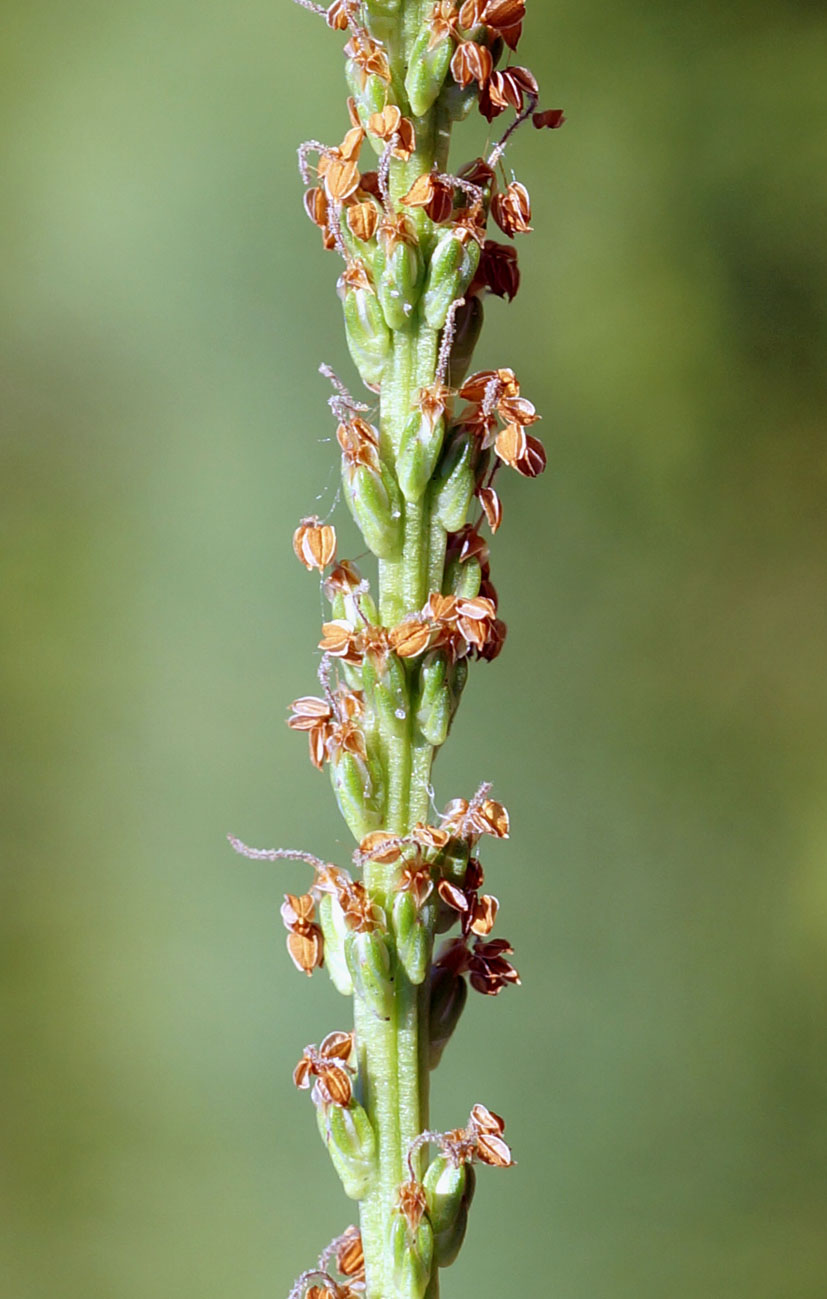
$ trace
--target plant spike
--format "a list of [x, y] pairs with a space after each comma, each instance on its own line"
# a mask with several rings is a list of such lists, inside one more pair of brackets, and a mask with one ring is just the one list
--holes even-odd
[[[520, 286], [515, 248], [486, 237], [489, 215], [508, 238], [531, 231], [531, 203], [526, 186], [503, 175], [502, 160], [515, 130], [526, 121], [554, 130], [565, 120], [560, 110], [538, 111], [538, 84], [527, 68], [511, 64], [526, 13], [524, 0], [338, 0], [327, 6], [295, 0], [345, 36], [349, 128], [335, 147], [311, 140], [298, 149], [307, 213], [344, 264], [338, 282], [349, 352], [373, 402], [357, 402], [327, 365], [346, 503], [379, 567], [376, 596], [353, 562], [336, 558], [336, 529], [313, 514], [299, 519], [293, 539], [295, 554], [308, 571], [317, 570], [332, 611], [320, 637], [322, 695], [296, 699], [288, 725], [307, 734], [313, 766], [329, 768], [336, 800], [357, 843], [352, 872], [303, 852], [252, 849], [230, 836], [233, 849], [251, 858], [301, 861], [314, 871], [306, 893], [286, 895], [281, 911], [291, 960], [308, 975], [325, 964], [338, 991], [354, 998], [354, 1030], [329, 1032], [319, 1046], [306, 1046], [293, 1076], [298, 1087], [309, 1091], [321, 1135], [347, 1194], [359, 1202], [360, 1228], [349, 1227], [296, 1282], [289, 1299], [437, 1299], [438, 1269], [452, 1263], [461, 1245], [474, 1187], [474, 1163], [511, 1166], [502, 1119], [476, 1104], [465, 1128], [439, 1134], [428, 1128], [429, 1070], [437, 1064], [472, 988], [487, 996], [519, 982], [507, 940], [490, 937], [500, 904], [482, 891], [481, 839], [509, 837], [509, 815], [484, 784], [470, 800], [456, 798], [431, 825], [431, 763], [449, 731], [473, 659], [494, 659], [505, 642], [482, 524], [495, 534], [503, 518], [495, 479], [503, 464], [532, 479], [545, 469], [545, 451], [529, 428], [540, 418], [509, 367], [468, 374], [487, 294], [512, 299]], [[483, 157], [453, 175], [447, 163], [451, 129], [475, 104], [489, 123], [510, 110], [512, 121]], [[434, 952], [435, 937], [457, 924], [460, 932]]]

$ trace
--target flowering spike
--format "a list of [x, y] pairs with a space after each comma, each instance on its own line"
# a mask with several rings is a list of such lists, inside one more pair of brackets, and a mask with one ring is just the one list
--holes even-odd
[[[340, 993], [355, 998], [355, 1028], [306, 1047], [293, 1073], [296, 1086], [310, 1093], [321, 1135], [347, 1194], [360, 1202], [360, 1228], [348, 1228], [297, 1281], [289, 1299], [437, 1299], [438, 1269], [453, 1262], [464, 1237], [477, 1163], [506, 1168], [513, 1162], [500, 1117], [476, 1104], [464, 1128], [443, 1134], [428, 1130], [426, 1070], [435, 1067], [460, 1018], [471, 987], [488, 998], [520, 982], [508, 941], [495, 935], [500, 902], [483, 888], [482, 844], [510, 837], [509, 815], [486, 783], [469, 799], [455, 798], [430, 825], [432, 759], [448, 736], [472, 663], [497, 658], [507, 633], [492, 580], [489, 542], [504, 520], [497, 475], [504, 465], [531, 480], [546, 468], [546, 454], [533, 429], [540, 416], [507, 366], [470, 371], [488, 299], [513, 300], [521, 284], [514, 239], [533, 227], [527, 186], [503, 174], [502, 158], [516, 130], [531, 120], [537, 129], [558, 129], [563, 110], [540, 110], [538, 83], [529, 68], [504, 53], [516, 51], [527, 14], [523, 0], [296, 0], [343, 37], [348, 106], [339, 143], [309, 140], [298, 149], [306, 212], [326, 248], [340, 255], [336, 282], [349, 354], [368, 395], [359, 401], [325, 364], [345, 502], [378, 569], [378, 582], [339, 554], [335, 524], [308, 512], [292, 535], [296, 558], [319, 577], [328, 608], [318, 640], [320, 693], [294, 699], [287, 725], [306, 734], [311, 765], [328, 771], [339, 808], [356, 841], [352, 873], [305, 852], [253, 849], [230, 837], [235, 851], [257, 860], [297, 860], [313, 870], [302, 891], [285, 894], [281, 910], [290, 958], [307, 975], [323, 967]], [[450, 129], [475, 104], [489, 123], [503, 116], [505, 127], [487, 153], [458, 170], [449, 163]], [[448, 935], [434, 956], [435, 936]]]

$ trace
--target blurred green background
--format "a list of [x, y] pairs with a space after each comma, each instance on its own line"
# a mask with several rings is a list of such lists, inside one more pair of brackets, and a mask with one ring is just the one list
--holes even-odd
[[[516, 305], [491, 304], [479, 365], [513, 365], [542, 412], [550, 470], [534, 484], [509, 475], [493, 570], [512, 635], [504, 657], [477, 669], [436, 775], [439, 804], [489, 778], [513, 814], [513, 840], [488, 851], [488, 875], [524, 979], [523, 990], [473, 1002], [436, 1079], [435, 1122], [452, 1127], [478, 1098], [505, 1115], [520, 1167], [483, 1176], [465, 1251], [444, 1282], [445, 1296], [539, 1294], [575, 1299], [819, 1299], [827, 1292], [827, 823], [824, 382], [827, 196], [827, 22], [820, 5], [586, 0], [551, 7], [534, 0], [521, 53], [569, 120], [562, 132], [521, 135], [510, 160], [533, 195], [535, 235], [519, 244], [525, 281]], [[339, 140], [345, 123], [338, 37], [286, 0], [4, 0], [2, 7], [2, 622], [2, 974], [2, 1299], [261, 1299], [278, 1295], [352, 1217], [289, 1075], [303, 1045], [342, 1023], [349, 1009], [323, 978], [301, 979], [287, 961], [277, 904], [305, 873], [234, 859], [224, 833], [342, 858], [350, 849], [327, 787], [283, 723], [288, 700], [313, 689], [320, 596], [289, 550], [295, 518], [331, 506], [337, 474], [319, 360], [350, 376], [333, 285], [337, 268], [302, 213], [294, 150], [300, 137]], [[472, 154], [480, 130], [469, 126], [454, 159]]]

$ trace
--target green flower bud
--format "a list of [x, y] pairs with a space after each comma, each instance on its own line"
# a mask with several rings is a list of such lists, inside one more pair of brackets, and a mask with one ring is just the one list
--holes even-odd
[[443, 744], [447, 736], [453, 711], [453, 701], [447, 681], [447, 661], [444, 654], [432, 654], [423, 663], [420, 675], [420, 692], [417, 704], [416, 720], [423, 735], [429, 743], [437, 746]]
[[[393, 330], [401, 329], [409, 323], [421, 293], [422, 258], [418, 247], [402, 241], [397, 243], [388, 257], [377, 256], [377, 292], [387, 324]], [[380, 271], [381, 262], [384, 261], [384, 269]]]
[[418, 911], [414, 897], [407, 890], [396, 894], [392, 913], [398, 959], [411, 983], [418, 986], [423, 983], [430, 967], [432, 948], [432, 939], [425, 916]]
[[386, 938], [381, 932], [375, 930], [371, 932], [352, 932], [347, 935], [344, 947], [347, 966], [351, 976], [355, 992], [378, 1017], [384, 1020], [389, 1018], [393, 1003], [394, 988], [391, 955]]
[[361, 531], [367, 545], [374, 555], [382, 559], [396, 558], [400, 551], [402, 539], [402, 499], [393, 476], [383, 463], [378, 473], [367, 466], [346, 467], [343, 474], [344, 494], [352, 514]]
[[455, 1029], [466, 1003], [468, 992], [466, 980], [461, 976], [443, 968], [435, 967], [431, 978], [429, 1008], [429, 1065], [432, 1070], [439, 1064], [443, 1051]]
[[374, 1132], [366, 1111], [353, 1099], [347, 1107], [335, 1105], [317, 1107], [317, 1120], [320, 1133], [348, 1197], [357, 1200], [363, 1198], [373, 1183], [377, 1172], [376, 1142]]
[[410, 706], [408, 678], [403, 665], [395, 654], [388, 654], [383, 671], [378, 672], [369, 658], [365, 659], [362, 670], [362, 678], [365, 690], [370, 695], [378, 717], [386, 731], [401, 739], [407, 735]]
[[445, 428], [444, 416], [439, 417], [433, 426], [419, 411], [415, 411], [405, 426], [400, 441], [396, 464], [397, 477], [402, 493], [407, 501], [416, 502], [421, 498], [433, 474], [441, 452]]
[[423, 314], [428, 325], [435, 330], [442, 329], [445, 324], [451, 303], [462, 296], [472, 280], [480, 259], [480, 248], [475, 239], [461, 240], [449, 229], [441, 237], [434, 250], [428, 269], [423, 300]]
[[331, 780], [341, 814], [356, 839], [360, 840], [368, 833], [381, 827], [382, 817], [378, 809], [382, 799], [380, 790], [374, 788], [371, 770], [364, 761], [357, 759], [352, 753], [344, 753], [339, 761], [330, 763]]
[[482, 328], [484, 317], [484, 310], [481, 298], [475, 295], [466, 299], [462, 307], [458, 309], [454, 319], [454, 335], [448, 367], [448, 386], [459, 389], [470, 367], [472, 356]]
[[318, 905], [319, 922], [324, 938], [324, 948], [325, 966], [336, 989], [344, 995], [349, 996], [353, 994], [353, 986], [344, 955], [344, 940], [347, 932], [342, 911], [337, 899], [331, 894], [323, 893]]
[[445, 583], [448, 592], [462, 598], [472, 599], [479, 593], [482, 576], [481, 567], [479, 561], [474, 555], [461, 562], [457, 559], [451, 563], [446, 570]]
[[476, 439], [473, 435], [460, 433], [455, 435], [445, 454], [433, 486], [432, 506], [439, 523], [449, 532], [458, 531], [464, 526], [475, 486], [475, 472], [478, 455]]
[[359, 115], [363, 122], [369, 117], [384, 108], [387, 98], [387, 85], [381, 78], [374, 74], [369, 75], [363, 88], [361, 68], [353, 61], [348, 59], [345, 70], [347, 83], [356, 103]]
[[420, 33], [412, 48], [405, 83], [405, 88], [413, 114], [418, 117], [428, 112], [438, 97], [445, 81], [454, 48], [453, 42], [448, 35], [432, 49], [428, 48], [432, 30], [424, 23]]
[[344, 312], [346, 339], [351, 356], [364, 382], [370, 386], [377, 386], [381, 381], [392, 346], [392, 339], [376, 294], [371, 289], [353, 288], [344, 293]]
[[428, 1167], [423, 1181], [428, 1203], [428, 1215], [433, 1229], [435, 1257], [438, 1267], [447, 1267], [455, 1260], [463, 1242], [467, 1225], [468, 1213], [474, 1193], [476, 1180], [473, 1166], [462, 1163], [457, 1167], [445, 1155], [438, 1155]]
[[417, 1227], [411, 1230], [404, 1216], [395, 1212], [390, 1220], [389, 1237], [389, 1251], [394, 1299], [424, 1299], [433, 1266], [434, 1247], [433, 1232], [427, 1216], [423, 1216]]
[[458, 122], [464, 120], [473, 107], [479, 102], [479, 87], [473, 82], [466, 88], [461, 87], [451, 79], [446, 84], [441, 96], [441, 104], [450, 120]]

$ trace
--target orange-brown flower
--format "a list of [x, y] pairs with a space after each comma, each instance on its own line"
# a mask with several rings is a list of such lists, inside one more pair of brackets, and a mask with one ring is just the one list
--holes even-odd
[[310, 516], [301, 519], [298, 527], [293, 534], [293, 549], [298, 559], [309, 571], [316, 569], [321, 572], [334, 560], [336, 549], [336, 535], [334, 526], [324, 524], [317, 516]]
[[487, 486], [477, 489], [477, 495], [492, 533], [496, 534], [502, 522], [502, 505], [498, 494], [493, 487]]
[[344, 51], [347, 57], [352, 60], [358, 69], [363, 90], [371, 74], [390, 84], [391, 75], [389, 62], [383, 45], [369, 36], [364, 30], [354, 34], [345, 46]]
[[503, 461], [525, 477], [534, 478], [544, 471], [547, 462], [544, 447], [538, 439], [529, 434], [519, 424], [513, 423], [506, 426], [498, 436], [495, 443], [496, 453]]
[[286, 894], [281, 910], [282, 919], [288, 931], [286, 943], [288, 952], [296, 968], [310, 976], [314, 969], [323, 967], [324, 942], [321, 928], [315, 922], [315, 900], [311, 893], [299, 896]]
[[469, 290], [470, 294], [477, 293], [486, 288], [496, 296], [513, 300], [519, 290], [520, 282], [520, 274], [516, 249], [508, 245], [504, 245], [492, 240], [485, 240], [479, 265]]
[[354, 1034], [349, 1032], [336, 1031], [327, 1035], [319, 1047], [307, 1046], [293, 1073], [293, 1081], [297, 1087], [304, 1090], [310, 1087], [311, 1079], [315, 1078], [314, 1099], [318, 1096], [321, 1103], [346, 1107], [352, 1098], [351, 1068], [348, 1062], [353, 1050]]
[[346, 421], [338, 425], [336, 435], [343, 455], [343, 466], [346, 471], [354, 471], [362, 465], [379, 474], [379, 457], [378, 453], [379, 439], [378, 431], [359, 416], [353, 415]]
[[540, 129], [546, 128], [551, 129], [558, 129], [565, 123], [566, 119], [563, 110], [559, 109], [538, 111], [532, 115], [532, 121], [535, 128]]
[[425, 173], [416, 179], [406, 194], [402, 197], [401, 202], [409, 207], [422, 207], [434, 224], [439, 224], [447, 220], [453, 210], [454, 191], [451, 185], [440, 177], [432, 173]]
[[395, 886], [398, 892], [409, 892], [414, 899], [417, 909], [421, 908], [431, 895], [434, 886], [431, 874], [431, 867], [422, 857], [418, 855], [403, 864], [400, 875]]
[[325, 699], [307, 695], [296, 700], [291, 705], [293, 712], [287, 723], [291, 729], [308, 732], [311, 763], [320, 771], [327, 755], [327, 744], [334, 731], [334, 712], [329, 702]]
[[526, 233], [531, 231], [531, 210], [530, 197], [525, 186], [516, 181], [512, 181], [504, 193], [498, 192], [492, 197], [491, 212], [495, 221], [506, 234], [512, 237], [517, 233]]
[[456, 10], [454, 0], [437, 0], [432, 9], [427, 21], [431, 31], [428, 49], [431, 50], [448, 37], [458, 38], [458, 28], [459, 16]]
[[482, 88], [487, 82], [493, 70], [493, 61], [490, 51], [484, 46], [472, 41], [464, 41], [458, 45], [452, 58], [450, 67], [453, 78], [463, 88], [467, 87], [472, 81], [476, 81]]
[[514, 951], [505, 939], [475, 939], [470, 951], [465, 938], [457, 938], [444, 945], [437, 958], [436, 968], [456, 976], [468, 973], [470, 985], [483, 995], [494, 996], [510, 984], [520, 986], [520, 980], [517, 969], [505, 958]]
[[491, 895], [478, 894], [484, 879], [482, 866], [478, 859], [472, 857], [469, 860], [461, 887], [446, 879], [440, 880], [437, 887], [440, 898], [449, 907], [459, 913], [463, 938], [472, 933], [486, 938], [494, 926], [499, 906], [498, 900]]
[[427, 1200], [424, 1187], [415, 1180], [408, 1180], [400, 1185], [397, 1192], [397, 1199], [396, 1208], [405, 1218], [409, 1228], [412, 1232], [416, 1231], [427, 1209]]
[[[380, 209], [370, 198], [348, 205], [345, 210], [347, 223], [350, 230], [357, 238], [364, 242], [368, 242], [374, 235], [381, 219]], [[365, 274], [366, 283], [360, 283], [358, 287], [373, 288], [372, 283], [366, 269]], [[355, 287], [352, 281], [348, 281], [351, 287]]]
[[418, 235], [411, 219], [404, 213], [390, 213], [385, 215], [378, 227], [377, 236], [387, 256], [390, 257], [397, 245], [401, 243], [406, 244], [411, 247], [416, 247], [418, 243]]
[[349, 25], [349, 21], [347, 7], [345, 0], [334, 0], [329, 6], [326, 13], [326, 20], [329, 27], [335, 30], [346, 30]]
[[441, 820], [442, 827], [472, 845], [483, 835], [487, 834], [496, 838], [505, 839], [509, 837], [510, 823], [507, 809], [500, 803], [486, 796], [489, 786], [483, 786], [481, 790], [470, 802], [461, 798], [454, 799], [447, 806]]
[[381, 908], [374, 902], [363, 883], [356, 881], [350, 885], [345, 893], [339, 896], [339, 902], [343, 912], [346, 926], [349, 930], [359, 933], [369, 933], [379, 930], [384, 930], [386, 926], [385, 915]]
[[394, 141], [392, 156], [403, 161], [409, 160], [416, 146], [415, 130], [411, 120], [402, 116], [401, 110], [394, 104], [388, 104], [384, 109], [370, 116], [367, 125], [368, 132], [387, 143]]

